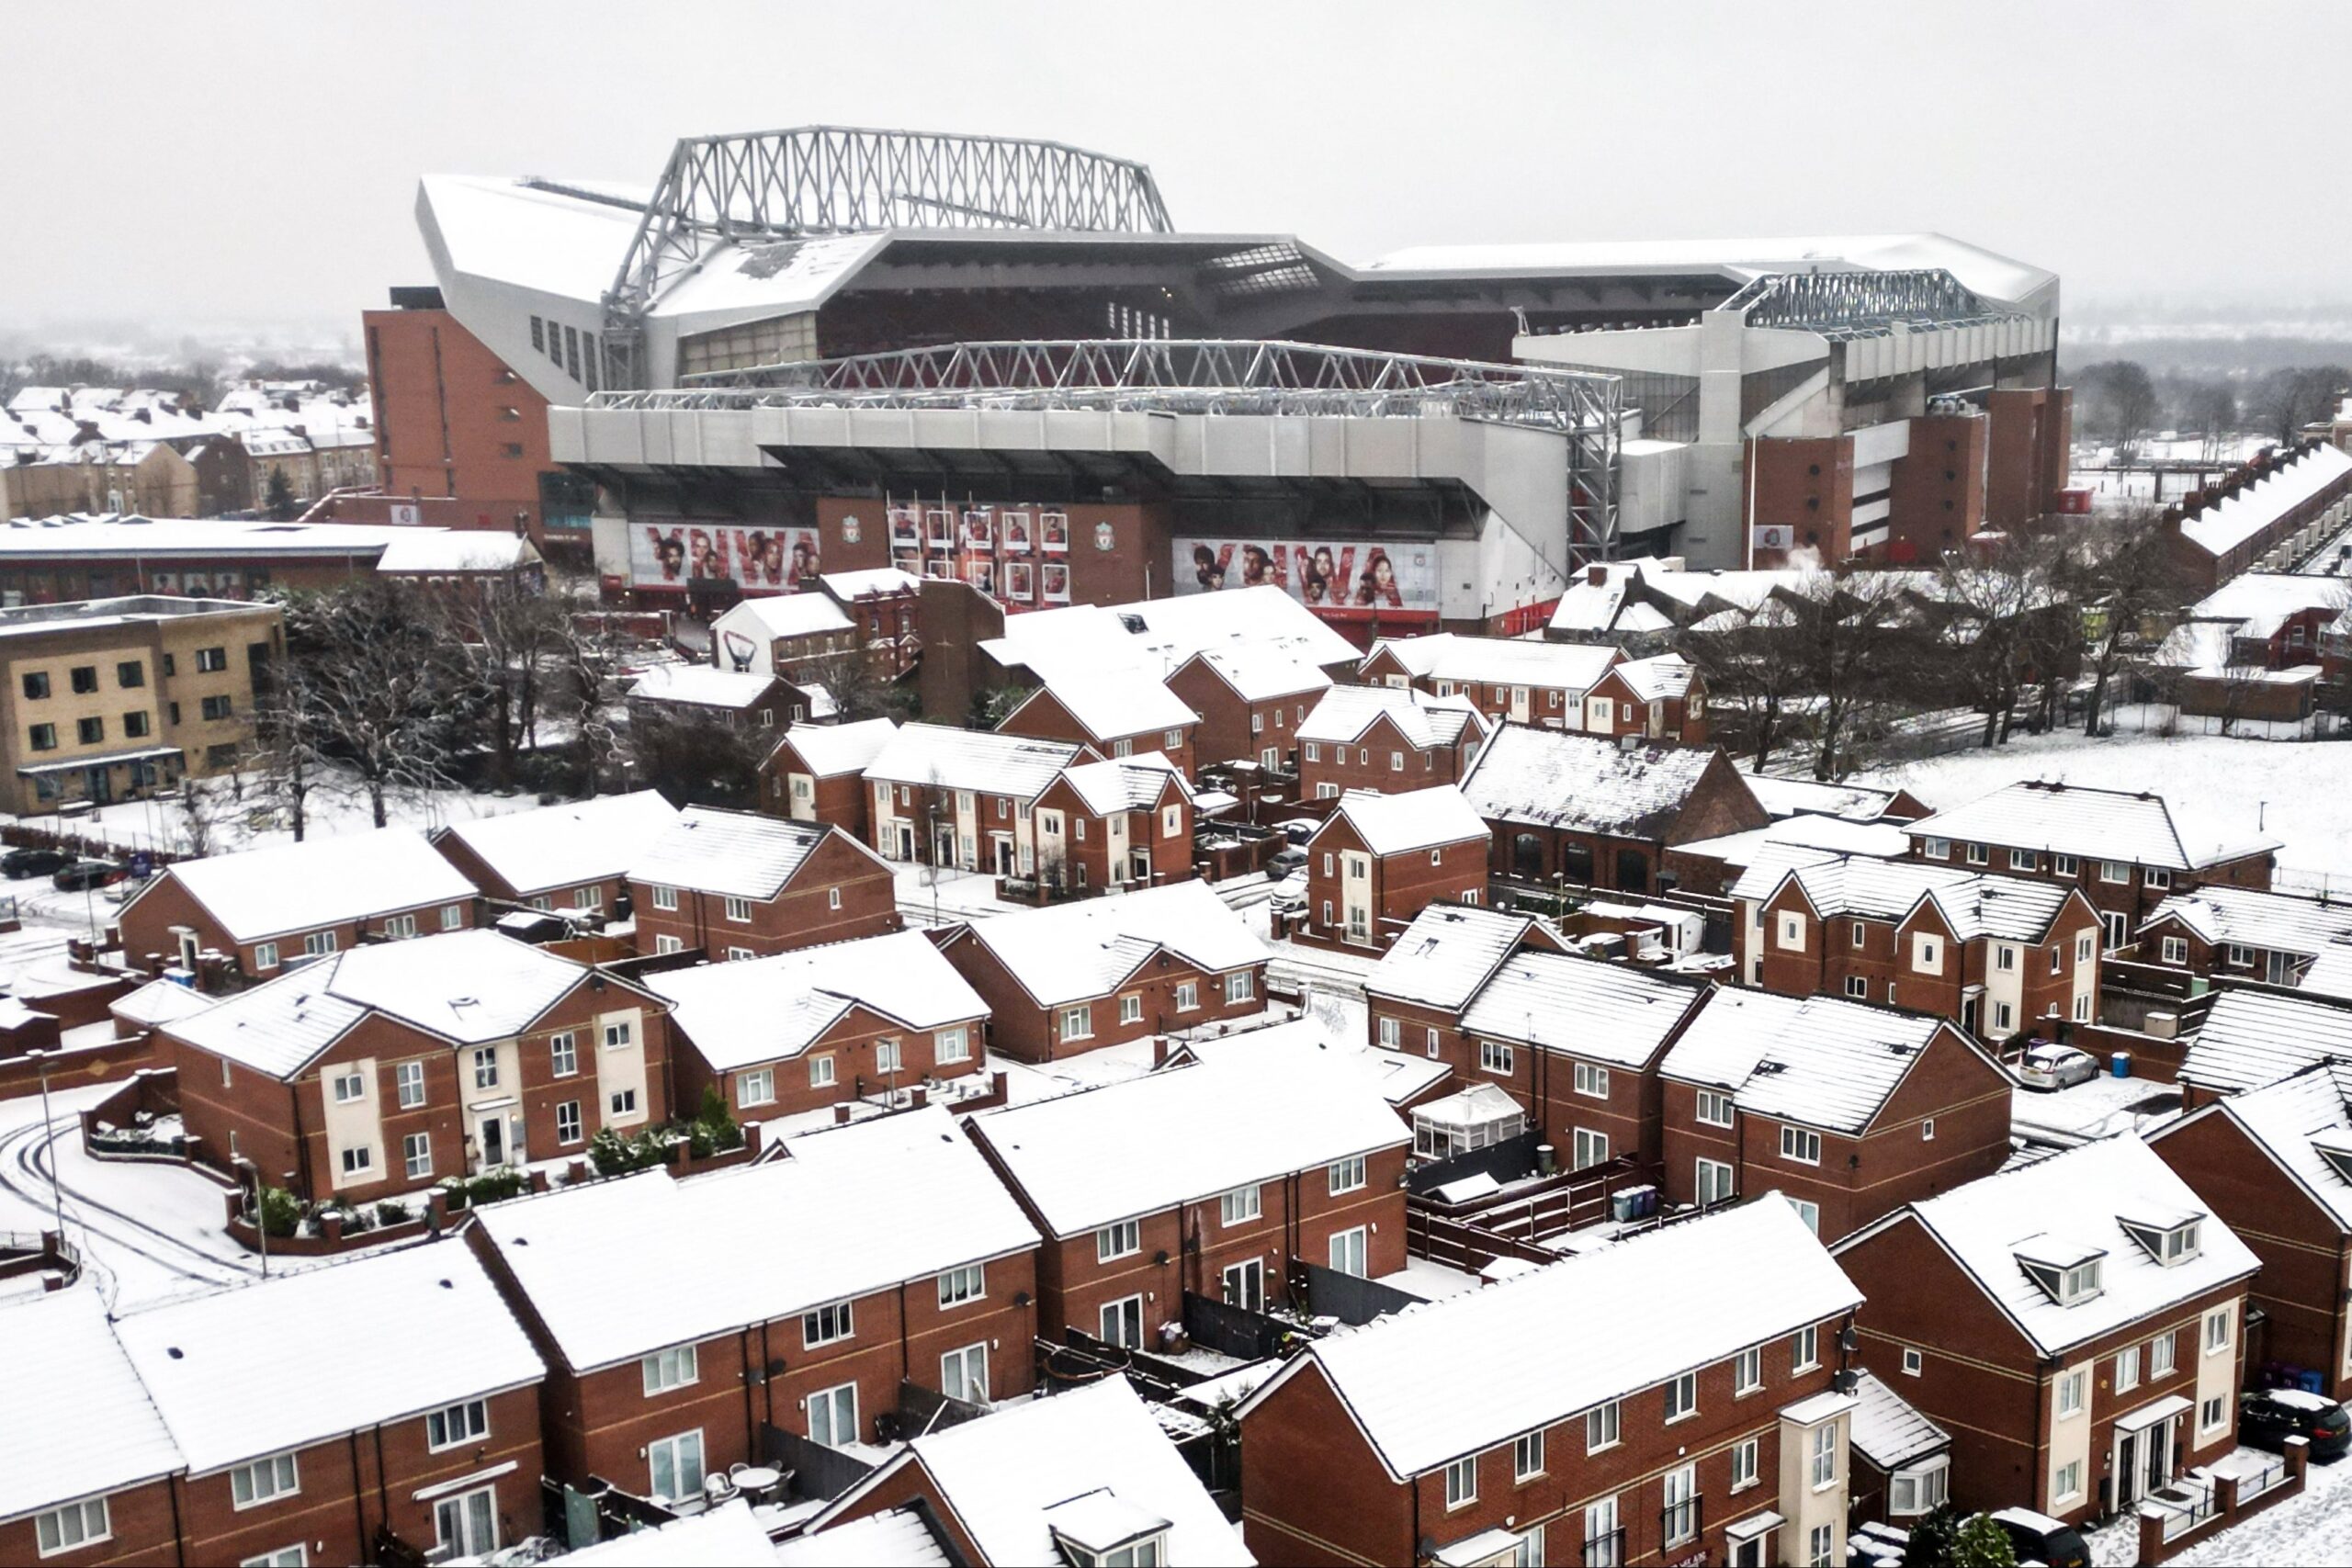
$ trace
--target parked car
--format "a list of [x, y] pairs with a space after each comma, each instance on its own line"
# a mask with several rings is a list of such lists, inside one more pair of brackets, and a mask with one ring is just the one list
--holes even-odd
[[73, 863], [74, 856], [53, 849], [24, 847], [12, 850], [0, 856], [0, 873], [12, 879], [50, 874]]
[[2046, 1515], [2027, 1508], [2008, 1508], [1993, 1513], [1989, 1517], [2009, 1536], [2018, 1561], [2041, 1562], [2049, 1568], [2090, 1568], [2091, 1560], [2085, 1539], [2078, 1530]]
[[2272, 1451], [2283, 1451], [2286, 1438], [2301, 1436], [2308, 1440], [2311, 1458], [2333, 1460], [2352, 1450], [2352, 1418], [2340, 1403], [2298, 1389], [2279, 1388], [2244, 1393], [2240, 1397], [2239, 1433], [2241, 1442]]
[[110, 903], [119, 905], [127, 903], [154, 880], [153, 875], [146, 876], [126, 875], [123, 879], [107, 887], [104, 896]]
[[126, 868], [109, 862], [95, 860], [77, 861], [56, 871], [51, 877], [52, 886], [61, 891], [82, 891], [104, 886], [126, 874]]
[[1272, 912], [1278, 917], [1295, 913], [1306, 907], [1307, 882], [1303, 873], [1296, 873], [1280, 881], [1275, 886], [1269, 901]]
[[1274, 825], [1284, 836], [1291, 845], [1303, 847], [1321, 825], [1320, 820], [1314, 818], [1301, 817], [1283, 820]]
[[1290, 848], [1278, 852], [1268, 863], [1267, 874], [1270, 879], [1279, 882], [1304, 869], [1307, 861], [1306, 853], [1303, 849]]
[[2100, 1076], [2098, 1059], [2075, 1047], [2047, 1043], [2036, 1043], [2027, 1046], [2019, 1058], [2018, 1077], [2027, 1087], [2056, 1090], [2089, 1082]]

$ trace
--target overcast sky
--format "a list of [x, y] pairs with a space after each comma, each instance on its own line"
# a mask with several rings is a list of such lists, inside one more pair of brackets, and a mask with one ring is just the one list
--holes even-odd
[[2075, 310], [2145, 295], [2304, 306], [2351, 298], [2352, 213], [2338, 160], [2352, 6], [2229, 4], [1644, 4], [1161, 0], [1157, 4], [7, 4], [7, 164], [18, 171], [0, 252], [0, 327], [92, 315], [165, 323], [345, 319], [397, 284], [430, 280], [412, 214], [416, 177], [426, 171], [593, 176], [650, 183], [676, 136], [822, 122], [1048, 137], [1148, 161], [1181, 228], [1288, 231], [1350, 260], [1415, 243], [1939, 231], [2059, 270]]

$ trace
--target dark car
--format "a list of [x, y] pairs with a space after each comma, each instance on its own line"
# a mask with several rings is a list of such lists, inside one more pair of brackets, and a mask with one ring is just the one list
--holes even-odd
[[2332, 1460], [2343, 1456], [2352, 1446], [2352, 1417], [2339, 1403], [2297, 1389], [2271, 1389], [2245, 1393], [2240, 1397], [2239, 1433], [2242, 1442], [2275, 1452], [2283, 1450], [2286, 1438], [2299, 1436], [2308, 1439], [2311, 1458]]
[[74, 856], [53, 849], [26, 847], [15, 849], [0, 855], [0, 874], [13, 879], [51, 874], [73, 863]]
[[126, 874], [125, 867], [103, 861], [89, 860], [74, 862], [56, 871], [51, 878], [52, 886], [61, 891], [83, 891], [105, 886]]
[[1292, 848], [1278, 852], [1268, 863], [1267, 874], [1270, 879], [1279, 882], [1305, 866], [1307, 861], [1307, 854], [1303, 849]]
[[2025, 1508], [2006, 1508], [1989, 1516], [2009, 1537], [2018, 1561], [2044, 1563], [2049, 1568], [2090, 1568], [2091, 1559], [2086, 1540], [2078, 1530], [2048, 1516]]

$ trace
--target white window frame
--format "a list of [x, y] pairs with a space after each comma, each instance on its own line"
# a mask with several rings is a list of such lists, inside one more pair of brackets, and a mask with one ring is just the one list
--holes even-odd
[[1218, 1198], [1220, 1223], [1223, 1227], [1229, 1227], [1262, 1219], [1262, 1184], [1249, 1184], [1222, 1192]]
[[836, 1059], [830, 1052], [809, 1057], [808, 1064], [809, 1088], [820, 1089], [833, 1087], [837, 1081]]
[[1809, 1473], [1812, 1489], [1817, 1493], [1836, 1484], [1838, 1478], [1838, 1427], [1835, 1421], [1828, 1421], [1813, 1428], [1809, 1450]]
[[1499, 1076], [1512, 1076], [1515, 1066], [1515, 1056], [1511, 1046], [1505, 1043], [1482, 1039], [1479, 1043], [1480, 1059], [1480, 1070]]
[[[702, 1429], [698, 1427], [649, 1442], [646, 1450], [650, 1492], [659, 1499], [673, 1503], [700, 1495], [707, 1454]], [[663, 1499], [654, 1483], [657, 1454], [667, 1455], [674, 1486], [679, 1488], [677, 1495]], [[690, 1466], [680, 1463], [688, 1451], [689, 1442], [695, 1462]], [[693, 1477], [691, 1486], [686, 1483], [689, 1472]]]
[[1513, 1442], [1513, 1472], [1515, 1482], [1522, 1483], [1544, 1473], [1544, 1433], [1539, 1429], [1519, 1436]]
[[677, 886], [665, 885], [652, 885], [648, 888], [650, 906], [655, 911], [674, 912], [679, 908]]
[[1798, 1330], [1792, 1337], [1792, 1368], [1793, 1373], [1802, 1373], [1820, 1366], [1817, 1325], [1807, 1325]]
[[1758, 1439], [1751, 1437], [1736, 1443], [1731, 1451], [1730, 1478], [1730, 1492], [1736, 1493], [1759, 1483], [1760, 1443]]
[[1367, 1157], [1359, 1154], [1332, 1163], [1328, 1168], [1329, 1195], [1335, 1196], [1362, 1190], [1367, 1185]]
[[1779, 1143], [1781, 1157], [1791, 1161], [1817, 1167], [1821, 1163], [1822, 1141], [1820, 1133], [1789, 1123], [1782, 1123], [1780, 1130]]
[[1098, 1264], [1138, 1254], [1140, 1250], [1140, 1220], [1129, 1219], [1116, 1222], [1096, 1229]]
[[1474, 1505], [1477, 1499], [1477, 1466], [1476, 1454], [1450, 1461], [1443, 1470], [1445, 1506], [1450, 1512]]
[[2206, 1313], [2201, 1338], [2203, 1355], [2210, 1356], [2224, 1353], [2233, 1348], [2234, 1314], [2232, 1308], [2225, 1306]]
[[297, 1454], [290, 1450], [259, 1458], [230, 1471], [232, 1508], [237, 1512], [266, 1505], [282, 1497], [300, 1495], [300, 1483]]
[[842, 1342], [855, 1336], [854, 1303], [845, 1299], [823, 1304], [800, 1314], [803, 1350], [818, 1348]]
[[548, 1043], [551, 1075], [559, 1079], [576, 1076], [578, 1072], [577, 1035], [575, 1031], [557, 1031], [549, 1036]]
[[726, 896], [723, 904], [724, 919], [736, 923], [749, 923], [751, 919], [751, 902], [748, 898], [738, 896]]
[[1687, 1371], [1663, 1384], [1665, 1416], [1664, 1424], [1671, 1425], [1698, 1416], [1696, 1371]]
[[1574, 1064], [1573, 1086], [1576, 1093], [1603, 1100], [1610, 1097], [1610, 1074], [1605, 1067], [1579, 1061]]
[[1733, 1360], [1735, 1396], [1743, 1396], [1758, 1392], [1762, 1386], [1760, 1347], [1750, 1347], [1738, 1352]]
[[455, 1403], [443, 1408], [428, 1412], [425, 1418], [428, 1452], [439, 1452], [477, 1441], [486, 1437], [489, 1431], [487, 1402], [481, 1398]]
[[577, 1100], [558, 1103], [555, 1112], [559, 1145], [567, 1145], [582, 1142], [584, 1135], [584, 1123], [582, 1114], [582, 1102]]
[[741, 1071], [736, 1076], [737, 1108], [743, 1109], [774, 1104], [775, 1100], [775, 1075], [772, 1066], [761, 1066]]
[[1585, 1412], [1586, 1450], [1587, 1455], [1599, 1453], [1618, 1446], [1622, 1439], [1622, 1417], [1621, 1402], [1613, 1400], [1604, 1404], [1596, 1406]]
[[985, 1262], [975, 1262], [945, 1270], [937, 1275], [938, 1303], [940, 1309], [945, 1310], [984, 1299], [986, 1295]]
[[39, 1556], [45, 1558], [97, 1545], [112, 1539], [110, 1510], [107, 1495], [98, 1495], [48, 1509], [36, 1516], [35, 1540]]
[[2171, 1331], [2153, 1337], [2148, 1343], [2147, 1364], [2147, 1378], [2151, 1381], [2173, 1375], [2177, 1368], [2176, 1336]]
[[2141, 1371], [2142, 1348], [2136, 1344], [2119, 1350], [2115, 1356], [2112, 1386], [2118, 1393], [2137, 1388], [2142, 1381]]
[[356, 1067], [347, 1071], [337, 1071], [332, 1076], [333, 1100], [338, 1105], [363, 1102], [366, 1099], [366, 1076]]
[[2054, 1410], [2057, 1419], [2068, 1419], [2081, 1414], [2086, 1405], [2087, 1376], [2086, 1370], [2077, 1369], [2062, 1373], [2056, 1381]]
[[1730, 1091], [1702, 1089], [1697, 1091], [1694, 1116], [1701, 1125], [1729, 1128], [1735, 1124], [1735, 1097]]
[[944, 1066], [968, 1062], [971, 1057], [969, 1031], [967, 1027], [959, 1026], [937, 1032], [934, 1036], [934, 1065]]
[[402, 1134], [403, 1175], [405, 1179], [419, 1180], [430, 1179], [433, 1169], [430, 1132], [419, 1132]]

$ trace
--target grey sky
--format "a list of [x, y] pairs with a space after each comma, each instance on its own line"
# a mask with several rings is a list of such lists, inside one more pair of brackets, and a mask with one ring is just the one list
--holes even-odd
[[534, 173], [651, 181], [677, 135], [828, 122], [1046, 136], [1149, 162], [1180, 227], [1288, 231], [1351, 260], [1415, 243], [1940, 230], [2061, 271], [2074, 309], [2143, 294], [2277, 301], [2284, 313], [2351, 296], [2352, 209], [2331, 166], [2352, 42], [2352, 7], [2224, 4], [12, 4], [0, 22], [16, 202], [0, 251], [0, 327], [92, 315], [166, 322], [336, 319], [383, 300], [385, 286], [428, 279], [411, 210], [421, 172]]

